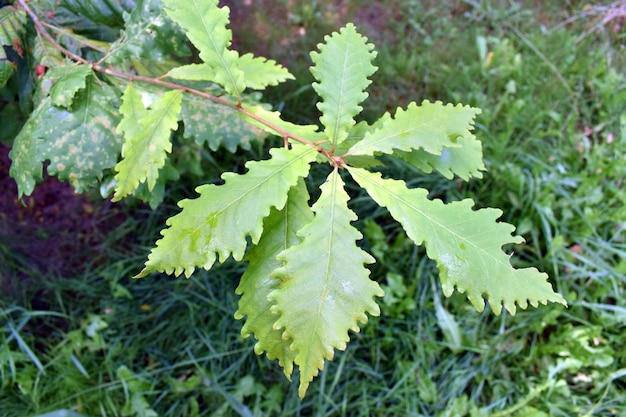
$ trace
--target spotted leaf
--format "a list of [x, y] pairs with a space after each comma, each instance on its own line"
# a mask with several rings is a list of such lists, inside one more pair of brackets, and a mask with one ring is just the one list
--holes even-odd
[[117, 93], [105, 83], [99, 82], [90, 76], [84, 88], [76, 93], [72, 105], [72, 111], [53, 105], [50, 97], [44, 98], [32, 114], [22, 130], [16, 138], [10, 155], [13, 162], [10, 173], [17, 183], [19, 195], [30, 194], [36, 183], [42, 176], [42, 163], [49, 160], [48, 173], [62, 180], [68, 180], [77, 192], [84, 192], [90, 187], [97, 185], [103, 171], [115, 166], [121, 147], [122, 138], [115, 129], [121, 118], [115, 109], [119, 106]]
[[201, 145], [206, 143], [213, 152], [222, 146], [231, 152], [235, 152], [238, 147], [248, 150], [253, 142], [263, 139], [266, 135], [262, 130], [247, 122], [237, 115], [236, 111], [229, 107], [222, 106], [193, 95], [185, 95], [182, 104], [182, 117], [185, 127], [184, 133], [185, 137], [194, 139], [197, 144]]

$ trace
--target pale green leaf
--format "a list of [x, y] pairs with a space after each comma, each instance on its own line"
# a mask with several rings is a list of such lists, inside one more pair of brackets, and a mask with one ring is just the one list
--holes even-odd
[[512, 235], [515, 227], [495, 220], [501, 215], [501, 210], [491, 209], [472, 210], [474, 202], [470, 199], [445, 204], [439, 200], [429, 200], [427, 189], [408, 189], [403, 181], [382, 179], [380, 174], [375, 174], [359, 168], [348, 168], [353, 177], [379, 205], [387, 208], [391, 214], [403, 227], [410, 238], [418, 245], [424, 243], [429, 257], [437, 262], [444, 294], [449, 297], [455, 289], [465, 294], [478, 311], [483, 311], [485, 304], [483, 296], [487, 298], [495, 314], [500, 314], [503, 305], [513, 315], [516, 311], [516, 304], [525, 309], [529, 303], [536, 307], [538, 303], [557, 302], [565, 304], [564, 298], [554, 292], [547, 280], [547, 275], [539, 272], [534, 268], [515, 269], [511, 266], [508, 255], [502, 251], [502, 246], [511, 243], [521, 243], [523, 238]]
[[347, 138], [349, 131], [355, 123], [354, 117], [361, 112], [362, 108], [358, 105], [369, 95], [364, 91], [371, 82], [368, 78], [378, 69], [371, 64], [376, 55], [372, 44], [367, 44], [367, 39], [358, 33], [353, 24], [348, 24], [337, 33], [325, 37], [325, 44], [318, 44], [319, 52], [311, 52], [311, 58], [315, 65], [310, 70], [318, 82], [312, 85], [323, 101], [316, 105], [323, 114], [320, 119], [325, 128], [327, 137], [333, 145], [337, 145]]
[[362, 140], [354, 145], [347, 153], [351, 155], [372, 155], [376, 153], [384, 153], [391, 154], [395, 150], [408, 151], [420, 149], [435, 155], [440, 155], [444, 147], [456, 147], [460, 146], [457, 142], [458, 138], [472, 136], [470, 131], [473, 127], [475, 115], [480, 114], [480, 109], [460, 105], [454, 106], [450, 104], [446, 105], [438, 101], [434, 103], [425, 100], [419, 107], [414, 103], [409, 104], [406, 110], [398, 108], [393, 119], [388, 118], [379, 129], [372, 132], [368, 132]]
[[73, 100], [76, 93], [80, 90], [85, 88], [87, 77], [93, 73], [90, 65], [82, 64], [80, 65], [63, 65], [52, 68], [46, 75], [46, 78], [52, 80], [53, 83], [50, 89], [50, 97], [53, 105], [64, 107], [70, 109]]
[[228, 173], [222, 174], [225, 184], [219, 186], [211, 184], [198, 187], [199, 198], [182, 200], [179, 204], [183, 211], [167, 220], [168, 228], [161, 231], [162, 237], [152, 251], [144, 269], [138, 276], [142, 277], [151, 272], [158, 271], [179, 275], [184, 272], [188, 278], [197, 266], [210, 270], [218, 253], [220, 262], [224, 262], [231, 254], [235, 260], [241, 260], [247, 245], [246, 237], [250, 237], [253, 244], [257, 244], [263, 231], [262, 222], [273, 206], [280, 210], [286, 202], [289, 189], [296, 184], [299, 178], [308, 175], [309, 165], [316, 157], [315, 149], [301, 145], [294, 145], [292, 149], [276, 148], [270, 151], [272, 158], [268, 160], [247, 162], [247, 173], [242, 175]]
[[242, 295], [235, 318], [239, 319], [248, 316], [241, 332], [243, 337], [247, 337], [252, 334], [258, 341], [255, 346], [255, 352], [260, 355], [266, 351], [268, 359], [278, 359], [279, 363], [284, 369], [286, 376], [291, 376], [295, 354], [290, 348], [290, 341], [282, 338], [282, 331], [273, 327], [279, 316], [269, 311], [272, 305], [268, 298], [269, 293], [277, 288], [278, 281], [270, 277], [271, 272], [283, 265], [276, 258], [279, 253], [291, 246], [299, 243], [301, 239], [296, 235], [297, 231], [312, 220], [313, 214], [308, 204], [309, 196], [304, 182], [301, 178], [297, 185], [290, 189], [285, 207], [280, 211], [274, 208], [270, 212], [269, 216], [265, 218], [263, 225], [264, 232], [257, 245], [253, 246], [243, 259], [249, 263], [235, 292]]
[[172, 165], [172, 161], [171, 158], [167, 158], [163, 167], [159, 170], [158, 177], [154, 186], [151, 190], [148, 188], [148, 184], [146, 182], [139, 184], [138, 188], [134, 191], [133, 196], [149, 204], [152, 209], [156, 209], [161, 203], [165, 197], [166, 185], [168, 182], [180, 180], [180, 173], [178, 169]]
[[218, 8], [218, 0], [164, 0], [167, 14], [186, 31], [187, 37], [198, 48], [200, 59], [211, 67], [215, 75], [213, 81], [223, 86], [230, 95], [239, 97], [246, 87], [244, 73], [238, 68], [237, 63], [239, 56], [237, 52], [229, 49], [232, 38], [232, 31], [226, 27], [229, 22], [229, 7]]
[[394, 152], [394, 154], [410, 163], [426, 173], [431, 173], [433, 169], [437, 170], [448, 179], [452, 179], [456, 175], [467, 181], [472, 177], [477, 178], [482, 178], [482, 173], [485, 169], [482, 158], [482, 143], [472, 136], [466, 136], [457, 138], [457, 143], [460, 147], [443, 148], [440, 155], [435, 155], [427, 152], [422, 149], [413, 150], [411, 152], [399, 151]]
[[[268, 86], [274, 86], [289, 79], [294, 79], [287, 69], [272, 60], [268, 60], [264, 58], [257, 58], [250, 54], [246, 54], [238, 58], [237, 62], [237, 66], [245, 75], [245, 86], [252, 89], [263, 89]], [[168, 76], [178, 79], [200, 81], [211, 81], [216, 79], [216, 73], [210, 65], [204, 63], [202, 64], [190, 64], [174, 68], [168, 72]]]
[[96, 82], [95, 77], [89, 77], [86, 87], [75, 95], [71, 112], [63, 108], [53, 106], [49, 97], [43, 99], [15, 140], [11, 154], [12, 164], [11, 175], [17, 182], [19, 195], [31, 193], [36, 181], [40, 179], [42, 171], [41, 163], [49, 160], [48, 173], [62, 180], [68, 180], [77, 192], [84, 192], [90, 187], [97, 185], [103, 171], [114, 166], [119, 155], [122, 141], [122, 137], [116, 133], [115, 127], [119, 122], [119, 114], [114, 110], [119, 106], [117, 94], [105, 83]]
[[266, 136], [262, 130], [239, 117], [238, 112], [229, 107], [220, 105], [194, 95], [186, 94], [182, 104], [182, 119], [185, 125], [184, 136], [188, 138], [193, 138], [197, 144], [201, 145], [207, 143], [210, 149], [214, 151], [221, 146], [234, 153], [238, 147], [248, 150], [251, 144], [262, 139]]
[[171, 69], [167, 74], [167, 76], [177, 79], [185, 80], [202, 81], [213, 80], [215, 77], [215, 73], [211, 67], [207, 64], [188, 64]]
[[350, 130], [346, 139], [340, 144], [336, 148], [335, 154], [340, 155], [346, 154], [350, 148], [352, 148], [355, 144], [359, 142], [364, 138], [366, 134], [371, 133], [381, 128], [384, 123], [391, 119], [391, 115], [386, 111], [374, 124], [370, 125], [366, 121], [362, 121], [353, 126]]
[[273, 86], [290, 79], [295, 79], [293, 75], [285, 68], [274, 61], [259, 57], [255, 57], [249, 53], [239, 57], [238, 64], [239, 69], [243, 71], [245, 75], [245, 83], [248, 88], [261, 90], [269, 86]]
[[457, 322], [456, 321], [454, 315], [447, 311], [441, 302], [439, 295], [437, 293], [434, 298], [435, 312], [437, 323], [449, 348], [454, 352], [457, 353], [462, 349], [462, 333]]
[[[294, 79], [287, 69], [273, 61], [262, 58], [255, 57], [251, 54], [246, 54], [238, 58], [237, 63], [237, 67], [245, 74], [245, 86], [252, 89], [263, 89], [269, 86], [273, 86], [290, 79]], [[205, 63], [201, 64], [193, 64], [185, 65], [171, 69], [167, 75], [173, 78], [186, 80], [203, 81], [213, 81], [216, 77], [216, 73], [210, 65]]]
[[348, 154], [348, 150], [355, 144], [363, 139], [365, 135], [378, 129], [391, 118], [390, 114], [386, 112], [373, 125], [369, 125], [365, 120], [358, 123], [349, 131], [348, 137], [337, 147], [336, 146], [335, 155], [342, 155], [345, 162], [350, 166], [364, 168], [371, 168], [383, 165], [381, 161], [375, 155], [352, 155]]
[[[176, 129], [181, 106], [182, 94], [181, 90], [171, 90], [153, 102], [151, 108], [143, 114], [137, 107], [137, 94], [130, 83], [124, 95], [124, 104], [120, 109], [124, 118], [119, 128], [124, 132], [125, 140], [122, 150], [122, 160], [115, 166], [117, 184], [113, 201], [117, 201], [133, 192], [141, 183], [146, 182], [150, 191], [154, 188], [159, 175], [159, 170], [165, 165], [166, 153], [171, 152], [172, 145], [170, 139], [171, 131]], [[138, 114], [136, 110], [142, 115], [139, 119], [135, 118]], [[133, 126], [133, 123], [140, 126], [140, 130]]]
[[142, 119], [147, 114], [147, 110], [144, 105], [140, 91], [136, 89], [133, 83], [129, 83], [122, 97], [122, 104], [120, 107], [120, 112], [123, 116], [116, 129], [127, 138], [135, 137], [140, 133], [143, 128], [138, 121]]
[[294, 362], [299, 366], [300, 372], [299, 396], [303, 397], [311, 380], [323, 369], [325, 359], [332, 360], [335, 349], [344, 350], [349, 339], [348, 330], [359, 332], [359, 323], [368, 322], [366, 313], [377, 316], [380, 309], [372, 297], [385, 295], [377, 283], [369, 279], [369, 271], [363, 264], [375, 262], [371, 256], [358, 247], [355, 242], [363, 237], [351, 224], [357, 217], [347, 206], [349, 197], [343, 187], [343, 182], [338, 172], [334, 170], [321, 188], [321, 195], [313, 207], [315, 218], [298, 232], [303, 242], [290, 247], [278, 256], [278, 260], [286, 264], [271, 276], [280, 280], [279, 287], [268, 296], [274, 304], [271, 311], [281, 315], [274, 327], [278, 329], [284, 328], [283, 339], [292, 341], [291, 348], [296, 354]]
[[244, 120], [272, 135], [282, 136], [276, 128], [312, 142], [316, 142], [324, 140], [325, 136], [316, 125], [299, 125], [280, 119], [280, 112], [274, 112], [266, 109], [261, 105], [251, 106], [243, 104], [243, 109], [257, 116], [261, 119], [269, 123], [264, 123], [244, 113], [238, 115]]

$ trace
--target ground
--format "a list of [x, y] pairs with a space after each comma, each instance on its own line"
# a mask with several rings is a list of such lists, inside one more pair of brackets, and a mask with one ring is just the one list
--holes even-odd
[[[31, 274], [41, 272], [50, 277], [76, 276], [86, 269], [87, 265], [106, 261], [106, 253], [101, 247], [103, 235], [124, 221], [125, 214], [108, 201], [103, 202], [98, 196], [81, 195], [76, 194], [68, 183], [58, 181], [56, 178], [48, 177], [36, 187], [32, 195], [18, 200], [16, 182], [9, 176], [10, 160], [8, 156], [9, 149], [7, 145], [0, 143], [0, 226], [0, 249], [0, 280], [3, 292], [14, 295], [18, 294], [19, 287], [23, 287]], [[13, 279], [13, 274], [7, 274], [7, 267], [19, 272], [18, 280]]]

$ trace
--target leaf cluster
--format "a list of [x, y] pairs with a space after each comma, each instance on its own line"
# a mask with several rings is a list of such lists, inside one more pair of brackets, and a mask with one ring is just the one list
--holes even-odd
[[[158, 78], [122, 73], [113, 58], [118, 51], [131, 47], [134, 40], [115, 42], [96, 65], [72, 56], [79, 63], [62, 60], [42, 78], [38, 104], [13, 146], [11, 175], [17, 180], [20, 194], [29, 194], [41, 176], [42, 161], [49, 161], [48, 172], [70, 181], [79, 192], [100, 179], [106, 170], [113, 170], [114, 202], [147, 189], [148, 195], [159, 195], [167, 176], [174, 132], [184, 125], [185, 135], [214, 148], [221, 142], [216, 137], [259, 137], [261, 132], [282, 137], [284, 146], [269, 149], [269, 159], [246, 162], [244, 174], [223, 173], [221, 185], [207, 184], [197, 188], [198, 197], [179, 202], [181, 211], [169, 219], [138, 278], [157, 271], [190, 277], [196, 268], [209, 269], [231, 257], [249, 263], [236, 291], [241, 297], [236, 318], [247, 318], [241, 333], [257, 338], [255, 351], [279, 362], [288, 378], [296, 365], [300, 371], [300, 397], [305, 395], [308, 385], [337, 350], [345, 349], [350, 335], [380, 311], [375, 299], [385, 294], [366, 266], [376, 260], [357, 244], [363, 235], [352, 223], [357, 220], [345, 183], [356, 183], [380, 206], [386, 208], [416, 245], [424, 245], [428, 256], [437, 262], [444, 294], [465, 293], [476, 310], [482, 311], [487, 300], [495, 314], [550, 302], [565, 303], [547, 281], [547, 276], [534, 268], [514, 269], [501, 246], [522, 241], [511, 225], [497, 222], [502, 212], [496, 209], [474, 210], [472, 199], [448, 203], [430, 199], [427, 189], [409, 188], [404, 180], [385, 178], [377, 168], [383, 165], [381, 157], [400, 158], [426, 174], [435, 170], [449, 178], [480, 178], [483, 167], [481, 143], [471, 134], [478, 108], [424, 101], [384, 114], [375, 123], [356, 122], [375, 68], [375, 50], [351, 23], [329, 36], [311, 53], [313, 88], [319, 96], [320, 126], [292, 124], [249, 98], [249, 90], [260, 90], [294, 77], [278, 63], [232, 50], [228, 7], [219, 8], [218, 1], [163, 0], [164, 11], [159, 18], [179, 26], [195, 49], [201, 62], [165, 68]], [[314, 163], [328, 166], [329, 173], [319, 188], [319, 198], [311, 205], [306, 180]], [[151, 8], [125, 15], [125, 37], [135, 32], [139, 14]]]

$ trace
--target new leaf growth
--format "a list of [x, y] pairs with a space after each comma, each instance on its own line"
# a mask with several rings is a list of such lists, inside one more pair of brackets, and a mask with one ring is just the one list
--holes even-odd
[[[358, 220], [345, 183], [363, 188], [378, 205], [385, 207], [416, 245], [424, 245], [428, 256], [437, 262], [444, 295], [449, 296], [455, 289], [464, 293], [479, 312], [488, 302], [495, 314], [550, 302], [566, 304], [562, 296], [554, 292], [545, 275], [534, 268], [514, 269], [502, 245], [523, 242], [511, 225], [497, 221], [502, 211], [495, 209], [474, 210], [472, 199], [446, 203], [428, 198], [428, 189], [408, 188], [405, 180], [383, 177], [381, 156], [400, 159], [429, 175], [434, 169], [449, 179], [480, 178], [484, 170], [481, 143], [471, 134], [479, 108], [425, 101], [386, 113], [371, 125], [357, 121], [374, 71], [375, 50], [351, 23], [330, 36], [311, 53], [314, 90], [319, 94], [320, 126], [290, 123], [249, 96], [248, 89], [263, 89], [294, 77], [277, 62], [232, 51], [228, 8], [219, 8], [217, 0], [164, 0], [169, 30], [181, 26], [202, 62], [164, 69], [161, 77], [153, 78], [122, 73], [79, 58], [77, 63], [62, 63], [43, 77], [34, 111], [13, 143], [11, 174], [18, 184], [18, 195], [30, 194], [42, 174], [42, 163], [48, 162], [48, 172], [70, 181], [79, 192], [100, 181], [104, 173], [114, 169], [115, 201], [147, 191], [151, 204], [157, 204], [169, 171], [174, 133], [215, 150], [222, 145], [233, 152], [268, 133], [282, 137], [282, 146], [270, 149], [268, 159], [247, 162], [245, 174], [223, 173], [223, 185], [206, 184], [197, 188], [198, 198], [179, 201], [180, 212], [169, 219], [138, 278], [155, 271], [190, 277], [197, 267], [207, 269], [230, 258], [249, 263], [235, 292], [241, 296], [235, 318], [245, 320], [241, 335], [256, 337], [255, 352], [278, 360], [288, 378], [296, 365], [300, 371], [299, 395], [303, 398], [311, 381], [334, 355], [335, 349], [345, 350], [351, 331], [358, 332], [370, 315], [379, 315], [376, 298], [385, 295], [366, 266], [376, 260], [357, 244], [362, 236], [353, 223]], [[1, 13], [11, 25], [0, 31], [0, 45], [8, 45], [23, 31], [23, 14], [4, 7]], [[321, 185], [308, 177], [313, 163], [324, 164], [330, 173]], [[109, 57], [119, 51], [123, 56], [134, 40], [120, 40], [110, 45]], [[137, 18], [146, 8], [128, 16], [125, 34], [137, 33]], [[5, 82], [11, 69], [0, 64], [0, 86]], [[198, 89], [168, 81], [164, 78], [204, 85]], [[317, 201], [310, 203], [309, 188], [319, 187]], [[32, 14], [25, 1], [20, 6]], [[120, 79], [128, 83], [119, 89]]]

